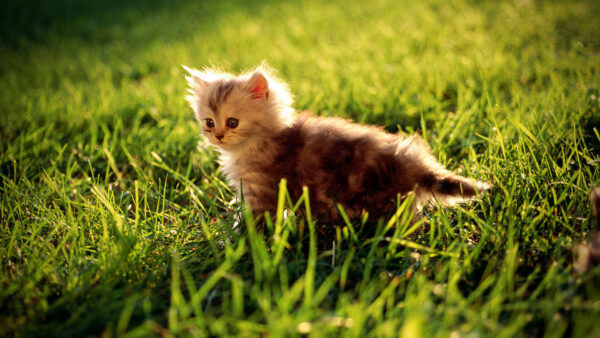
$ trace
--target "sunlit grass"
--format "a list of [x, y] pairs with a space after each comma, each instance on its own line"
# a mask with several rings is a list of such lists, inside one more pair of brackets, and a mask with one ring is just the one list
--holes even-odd
[[[32, 336], [131, 335], [288, 335], [293, 334], [371, 336], [528, 335], [594, 335], [600, 331], [600, 267], [576, 276], [572, 265], [574, 244], [589, 238], [592, 229], [588, 197], [590, 186], [600, 183], [600, 34], [600, 8], [596, 2], [398, 2], [378, 0], [366, 2], [271, 1], [256, 3], [179, 1], [168, 3], [150, 1], [77, 3], [66, 0], [41, 5], [33, 1], [8, 5], [0, 27], [0, 174], [3, 180], [0, 192], [0, 334]], [[186, 105], [182, 64], [197, 67], [213, 64], [235, 72], [251, 69], [265, 59], [288, 82], [296, 97], [295, 108], [382, 126], [393, 132], [420, 132], [432, 146], [434, 154], [451, 170], [492, 183], [494, 188], [480, 200], [454, 209], [427, 208], [418, 229], [411, 225], [402, 206], [392, 219], [348, 220], [327, 226], [310, 217], [307, 200], [290, 201], [281, 190], [280, 207], [261, 231], [235, 202], [211, 149], [196, 150], [200, 131]]]

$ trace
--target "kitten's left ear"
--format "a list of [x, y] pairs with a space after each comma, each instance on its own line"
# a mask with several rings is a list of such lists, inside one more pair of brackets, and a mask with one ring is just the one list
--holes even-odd
[[181, 66], [191, 75], [185, 77], [191, 89], [195, 91], [195, 90], [204, 89], [207, 85], [208, 84], [206, 80], [202, 78], [201, 73], [200, 71], [196, 69], [190, 68], [184, 65]]
[[252, 99], [261, 99], [263, 98], [268, 99], [269, 92], [268, 83], [267, 79], [261, 72], [257, 70], [252, 75], [248, 81], [246, 88], [252, 95]]

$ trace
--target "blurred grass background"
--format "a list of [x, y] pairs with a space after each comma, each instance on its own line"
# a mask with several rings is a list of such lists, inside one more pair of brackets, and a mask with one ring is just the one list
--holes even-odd
[[[24, 336], [145, 335], [372, 335], [597, 336], [600, 311], [599, 268], [577, 276], [572, 265], [574, 244], [589, 237], [594, 225], [589, 222], [588, 188], [600, 181], [600, 73], [600, 4], [596, 1], [343, 1], [52, 1], [8, 1], [0, 12], [0, 172], [2, 179], [0, 250], [0, 334]], [[322, 235], [309, 220], [294, 217], [279, 221], [262, 235], [250, 230], [239, 235], [230, 231], [240, 211], [216, 164], [214, 150], [196, 150], [200, 132], [186, 104], [182, 64], [195, 67], [216, 65], [236, 73], [250, 69], [265, 60], [287, 81], [296, 97], [296, 108], [383, 126], [390, 131], [421, 132], [432, 146], [435, 155], [452, 170], [494, 183], [495, 188], [479, 202], [455, 209], [428, 209], [422, 228], [411, 236], [403, 219], [335, 224], [333, 239]]]

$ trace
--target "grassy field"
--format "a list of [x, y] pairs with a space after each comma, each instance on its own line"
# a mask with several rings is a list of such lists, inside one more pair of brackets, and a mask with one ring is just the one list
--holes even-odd
[[[427, 336], [600, 336], [600, 267], [579, 275], [573, 270], [574, 246], [590, 237], [594, 228], [588, 198], [590, 187], [600, 182], [600, 1], [453, 1], [262, 1], [10, 1], [0, 14], [0, 336], [148, 336], [194, 335]], [[296, 95], [295, 108], [382, 126], [393, 132], [422, 132], [440, 161], [454, 171], [491, 182], [495, 187], [480, 200], [457, 208], [428, 208], [417, 230], [407, 224], [404, 204], [393, 218], [322, 225], [307, 217], [282, 217], [282, 207], [261, 234], [248, 219], [241, 234], [231, 230], [244, 217], [216, 162], [214, 149], [196, 150], [201, 132], [184, 100], [186, 85], [181, 64], [197, 67], [214, 64], [235, 72], [247, 70], [265, 60], [276, 69]], [[292, 207], [282, 194], [281, 205]]]

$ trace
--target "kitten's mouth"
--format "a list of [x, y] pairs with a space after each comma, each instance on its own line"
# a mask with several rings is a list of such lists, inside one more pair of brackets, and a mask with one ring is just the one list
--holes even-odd
[[214, 144], [218, 146], [224, 147], [228, 145], [227, 143], [222, 140], [215, 140]]

